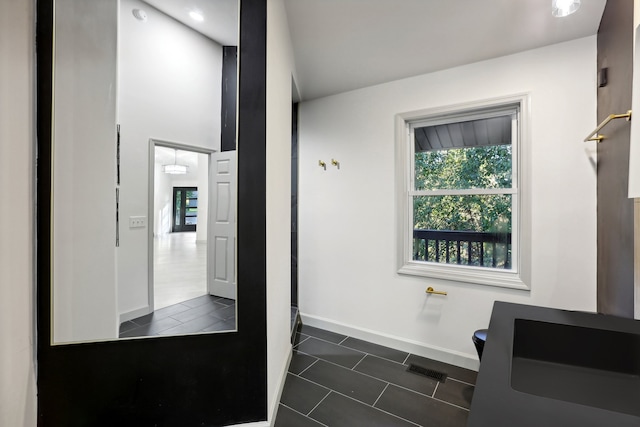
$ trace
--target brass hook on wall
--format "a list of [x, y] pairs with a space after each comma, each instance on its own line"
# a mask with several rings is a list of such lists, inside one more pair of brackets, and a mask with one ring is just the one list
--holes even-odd
[[610, 121], [622, 118], [624, 118], [628, 121], [631, 121], [632, 114], [632, 110], [628, 110], [625, 114], [611, 114], [604, 119], [598, 126], [595, 130], [590, 133], [584, 140], [584, 142], [595, 141], [599, 143], [607, 137], [599, 134], [600, 130], [606, 126]]
[[340, 169], [340, 163], [336, 160], [332, 158], [331, 163], [332, 165], [337, 167], [337, 169]]
[[319, 163], [318, 161], [319, 166], [324, 168], [325, 172], [326, 170], [326, 163], [324, 161], [320, 160], [319, 159]]

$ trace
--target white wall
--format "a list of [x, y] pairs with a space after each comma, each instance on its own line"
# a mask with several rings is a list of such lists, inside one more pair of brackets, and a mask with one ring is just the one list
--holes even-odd
[[[34, 161], [34, 36], [35, 32], [33, 2], [22, 0], [2, 0], [0, 4], [0, 181], [0, 199], [3, 207], [0, 211], [0, 426], [36, 427], [36, 397], [34, 340], [33, 336], [34, 320], [33, 304], [34, 296], [33, 255]], [[5, 205], [9, 200], [12, 205]]]
[[[149, 138], [186, 144], [217, 150], [220, 146], [222, 49], [220, 45], [159, 12], [147, 4], [136, 0], [121, 0], [120, 20], [118, 121], [121, 125], [121, 220], [126, 224], [130, 216], [152, 215], [148, 210], [148, 162]], [[120, 232], [120, 247], [118, 251], [118, 301], [120, 313], [126, 313], [146, 307], [148, 303], [148, 240], [147, 229], [131, 229], [122, 225]], [[137, 21], [132, 14], [133, 7], [143, 9], [149, 18], [146, 22]]]
[[[302, 103], [300, 110], [299, 279], [299, 303], [306, 322], [407, 349], [464, 366], [477, 367], [476, 355], [470, 338], [474, 330], [487, 327], [494, 300], [498, 300], [563, 308], [594, 311], [596, 306], [596, 173], [589, 156], [594, 156], [595, 146], [581, 142], [586, 133], [596, 126], [596, 36], [574, 41]], [[394, 189], [394, 114], [516, 94], [531, 93], [532, 197], [532, 280], [530, 292], [400, 275], [396, 274], [396, 211]], [[317, 166], [320, 158], [329, 164], [331, 157], [340, 160], [340, 170], [329, 166], [326, 171]], [[449, 292], [447, 297], [425, 296], [427, 286]]]
[[54, 102], [52, 187], [53, 191], [52, 215], [53, 237], [52, 247], [53, 305], [53, 341], [60, 342], [118, 338], [118, 323], [116, 300], [116, 220], [115, 186], [116, 166], [116, 92], [117, 2], [87, 2], [83, 0], [58, 0], [55, 5], [56, 11]]
[[290, 228], [291, 218], [290, 199], [291, 179], [290, 175], [291, 155], [291, 115], [292, 108], [291, 81], [294, 68], [291, 43], [287, 18], [282, 0], [267, 0], [267, 155], [266, 188], [267, 264], [267, 383], [269, 420], [272, 421], [279, 400], [279, 396], [288, 365], [291, 348], [290, 337], [290, 291], [291, 287], [290, 264], [291, 247], [290, 240]]

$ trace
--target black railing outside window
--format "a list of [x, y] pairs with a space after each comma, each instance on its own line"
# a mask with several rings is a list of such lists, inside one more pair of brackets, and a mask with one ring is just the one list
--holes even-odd
[[505, 269], [511, 269], [511, 233], [484, 232], [416, 229], [413, 233], [413, 259], [419, 261], [475, 266]]

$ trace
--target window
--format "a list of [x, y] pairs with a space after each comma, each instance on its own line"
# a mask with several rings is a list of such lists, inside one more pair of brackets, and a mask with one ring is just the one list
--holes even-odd
[[528, 289], [530, 245], [528, 170], [529, 156], [527, 152], [526, 135], [527, 96], [514, 97], [454, 107], [399, 115], [397, 119], [397, 151], [399, 223], [399, 273], [491, 285]]

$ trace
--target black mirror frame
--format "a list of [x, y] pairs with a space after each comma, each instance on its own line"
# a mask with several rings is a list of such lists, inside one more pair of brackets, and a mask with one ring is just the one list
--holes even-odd
[[36, 31], [37, 55], [36, 94], [37, 98], [36, 275], [37, 300], [38, 426], [208, 426], [261, 421], [267, 418], [266, 271], [266, 72], [266, 36], [267, 14], [265, 0], [240, 0], [240, 25], [238, 119], [238, 187], [237, 276], [239, 305], [237, 314], [238, 330], [232, 333], [177, 336], [51, 346], [51, 193], [52, 58], [54, 0], [36, 0], [37, 24]]

